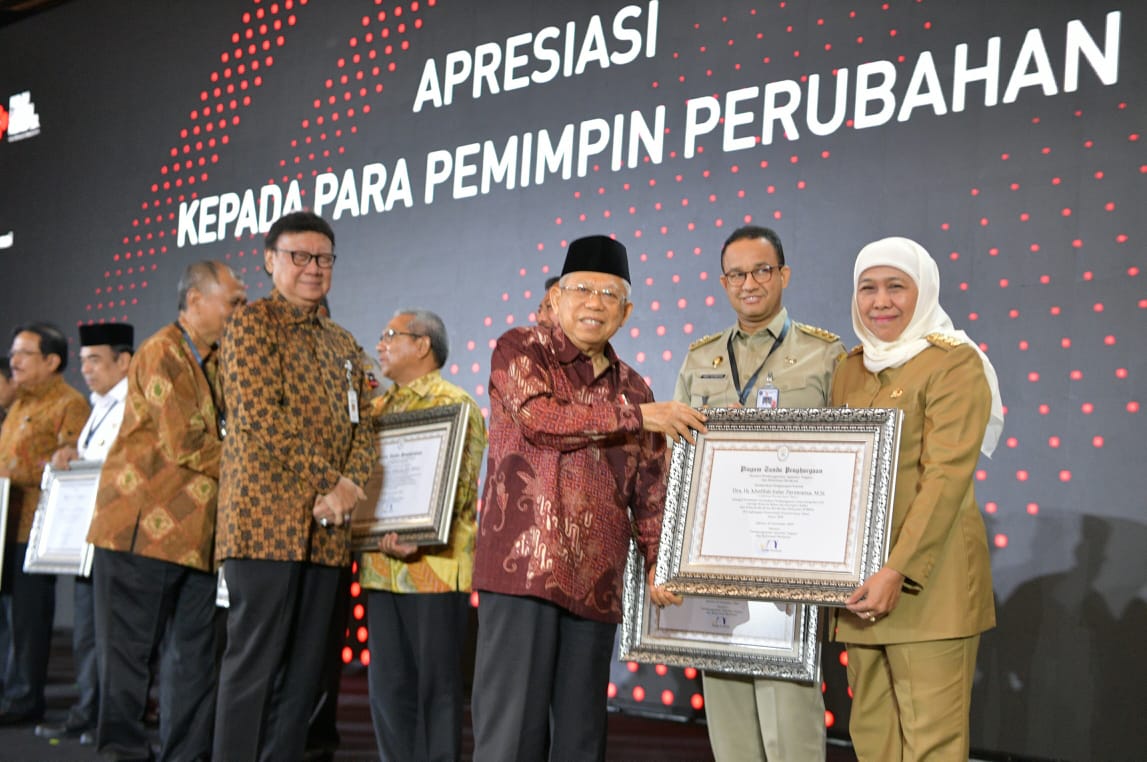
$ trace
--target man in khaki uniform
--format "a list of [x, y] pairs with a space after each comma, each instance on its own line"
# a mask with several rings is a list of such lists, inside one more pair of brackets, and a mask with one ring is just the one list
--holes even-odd
[[[734, 231], [721, 249], [722, 283], [738, 321], [721, 333], [709, 335], [692, 344], [679, 374], [673, 398], [696, 407], [825, 407], [828, 402], [834, 365], [845, 352], [838, 336], [825, 330], [792, 321], [782, 305], [782, 296], [791, 276], [778, 235], [767, 227], [747, 226]], [[703, 676], [710, 742], [717, 760], [788, 762], [825, 759], [824, 705], [819, 685], [707, 672]]]

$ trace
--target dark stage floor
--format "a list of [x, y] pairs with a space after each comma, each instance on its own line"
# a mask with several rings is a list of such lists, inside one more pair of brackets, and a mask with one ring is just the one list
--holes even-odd
[[[705, 727], [696, 723], [683, 723], [614, 714], [609, 721], [608, 759], [627, 762], [701, 762], [712, 759]], [[343, 676], [338, 718], [341, 746], [333, 758], [339, 762], [377, 760], [369, 712], [365, 672], [347, 671]], [[97, 762], [101, 758], [89, 747], [84, 747], [74, 740], [48, 741], [35, 737], [31, 727], [0, 728], [0, 760], [7, 762]], [[63, 720], [67, 709], [75, 699], [69, 632], [58, 632], [54, 635], [48, 687], [48, 721]], [[829, 744], [828, 762], [856, 762], [851, 749]], [[464, 727], [464, 750], [468, 760], [471, 747], [470, 727]]]

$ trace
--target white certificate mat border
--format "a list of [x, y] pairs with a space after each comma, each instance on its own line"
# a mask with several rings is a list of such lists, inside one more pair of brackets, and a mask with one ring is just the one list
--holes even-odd
[[[894, 408], [790, 408], [786, 409], [714, 408], [706, 409], [708, 433], [697, 436], [695, 445], [677, 443], [673, 449], [656, 577], [658, 583], [677, 593], [710, 596], [841, 605], [851, 591], [881, 567], [887, 557], [902, 413]], [[775, 451], [779, 447], [808, 448], [810, 442], [831, 442], [835, 440], [853, 448], [862, 443], [863, 455], [854, 467], [849, 492], [852, 504], [841, 516], [847, 523], [848, 551], [833, 563], [813, 562], [785, 562], [701, 556], [698, 542], [704, 530], [705, 506], [705, 450], [718, 444], [756, 442], [761, 451]]]
[[784, 637], [774, 640], [726, 636], [709, 631], [669, 630], [658, 627], [659, 610], [650, 602], [643, 561], [632, 541], [623, 592], [623, 618], [619, 650], [619, 660], [684, 667], [748, 676], [808, 683], [819, 682], [821, 674], [821, 647], [817, 606], [802, 604], [788, 604], [790, 612], [770, 612], [787, 618]]
[[[23, 566], [25, 573], [53, 574], [71, 574], [85, 577], [90, 576], [93, 554], [92, 545], [86, 542], [87, 528], [94, 512], [103, 461], [78, 461], [70, 462], [68, 469], [56, 469], [49, 465], [45, 467], [41, 485], [41, 494], [34, 516]], [[69, 524], [64, 526], [59, 515], [64, 493], [76, 490], [90, 490], [90, 496], [83, 506], [80, 515], [69, 517]], [[77, 518], [83, 527], [85, 540], [79, 544], [65, 541], [59, 536], [62, 531], [76, 529], [72, 521]]]

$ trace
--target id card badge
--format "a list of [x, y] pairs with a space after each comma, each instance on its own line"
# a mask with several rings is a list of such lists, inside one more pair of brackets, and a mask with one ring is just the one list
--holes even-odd
[[757, 390], [757, 408], [776, 409], [779, 407], [779, 390], [774, 384], [771, 372], [766, 378], [765, 384]]
[[357, 424], [360, 422], [359, 413], [359, 403], [357, 391], [353, 388], [352, 365], [351, 360], [347, 360], [345, 364], [346, 374], [348, 386], [347, 394], [349, 419], [352, 424]]

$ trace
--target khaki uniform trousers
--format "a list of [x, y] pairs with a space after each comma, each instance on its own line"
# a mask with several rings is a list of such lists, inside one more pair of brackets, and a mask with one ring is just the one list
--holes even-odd
[[824, 762], [826, 753], [825, 748], [826, 731], [824, 706], [820, 683], [809, 684], [718, 673], [704, 672], [703, 680], [709, 739], [717, 762]]

